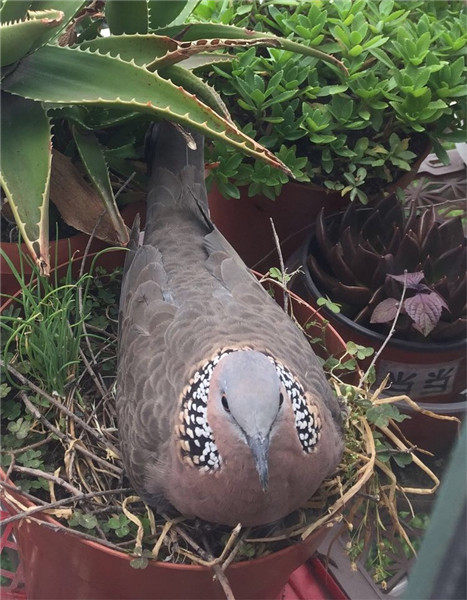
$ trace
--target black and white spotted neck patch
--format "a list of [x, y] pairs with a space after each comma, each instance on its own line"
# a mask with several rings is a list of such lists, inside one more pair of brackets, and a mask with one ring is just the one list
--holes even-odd
[[[213, 432], [207, 420], [207, 403], [211, 378], [214, 368], [224, 356], [235, 351], [252, 351], [251, 347], [233, 349], [229, 348], [219, 350], [209, 359], [198, 367], [183, 390], [181, 397], [181, 407], [179, 415], [178, 431], [182, 460], [204, 471], [213, 472], [221, 468], [222, 464], [222, 459], [214, 440]], [[268, 353], [264, 353], [274, 365], [281, 381], [284, 386], [291, 401], [295, 417], [295, 424], [298, 438], [304, 452], [309, 453], [315, 448], [320, 436], [321, 424], [317, 408], [309, 405], [303, 388], [299, 382], [285, 366]]]
[[308, 403], [305, 392], [301, 384], [285, 366], [273, 357], [269, 356], [275, 366], [280, 379], [285, 388], [292, 403], [295, 419], [295, 423], [297, 434], [303, 450], [307, 453], [313, 451], [319, 441], [321, 428], [321, 421], [317, 407]]
[[219, 351], [195, 371], [182, 393], [182, 400], [178, 428], [180, 440], [182, 459], [205, 471], [217, 471], [221, 466], [222, 460], [214, 440], [213, 433], [207, 419], [207, 402], [211, 378], [214, 368], [225, 355], [235, 350], [225, 349]]

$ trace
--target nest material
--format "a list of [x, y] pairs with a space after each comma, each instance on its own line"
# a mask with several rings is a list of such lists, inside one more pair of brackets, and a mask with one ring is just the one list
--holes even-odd
[[[321, 527], [328, 527], [343, 519], [352, 530], [352, 510], [371, 494], [372, 502], [384, 507], [401, 536], [412, 546], [397, 516], [397, 493], [431, 494], [440, 482], [414, 452], [415, 448], [393, 426], [377, 427], [367, 419], [365, 412], [369, 407], [404, 400], [417, 409], [416, 404], [406, 397], [382, 398], [384, 383], [374, 392], [366, 384], [361, 387], [350, 386], [331, 374], [330, 379], [337, 393], [347, 401], [349, 415], [346, 425], [346, 447], [341, 464], [333, 477], [326, 480], [307, 504], [279, 523], [253, 528], [207, 526], [174, 513], [161, 514], [144, 505], [131, 489], [124, 486], [113, 394], [114, 374], [106, 375], [102, 367], [112, 360], [115, 367], [116, 343], [116, 322], [104, 332], [86, 325], [82, 341], [81, 360], [63, 398], [49, 393], [18, 371], [14, 362], [7, 366], [9, 373], [23, 388], [17, 395], [33, 418], [31, 430], [35, 441], [10, 451], [5, 448], [1, 451], [11, 457], [6, 481], [0, 483], [3, 497], [17, 512], [9, 520], [29, 519], [54, 529], [66, 529], [69, 533], [131, 555], [135, 567], [144, 567], [150, 559], [213, 567], [222, 583], [224, 569], [233, 561], [257, 558], [304, 540]], [[431, 487], [414, 489], [400, 487], [389, 465], [379, 461], [374, 434], [378, 429], [399, 453], [407, 453], [432, 481]], [[21, 466], [16, 459], [22, 452], [46, 445], [48, 458], [47, 471]], [[20, 491], [23, 478], [48, 484], [33, 495]], [[108, 529], [109, 519], [119, 520], [124, 515], [121, 528]], [[52, 522], [39, 519], [39, 512], [59, 520]], [[374, 493], [376, 477], [379, 481], [377, 494]]]

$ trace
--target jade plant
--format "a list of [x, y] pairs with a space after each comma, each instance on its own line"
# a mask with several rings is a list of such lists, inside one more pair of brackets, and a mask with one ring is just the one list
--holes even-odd
[[[281, 48], [242, 49], [209, 67], [207, 79], [222, 95], [233, 118], [243, 131], [271, 150], [287, 164], [296, 180], [319, 185], [365, 203], [383, 188], [399, 180], [431, 145], [441, 159], [447, 158], [441, 142], [465, 141], [465, 84], [466, 4], [462, 2], [344, 0], [297, 2], [248, 0], [228, 1], [202, 0], [194, 12], [196, 16], [207, 20], [246, 26], [264, 34], [273, 33], [315, 49], [331, 53], [343, 63], [348, 73], [316, 57], [293, 54]], [[220, 164], [211, 173], [219, 190], [226, 196], [239, 197], [239, 186], [248, 186], [249, 196], [261, 193], [272, 199], [279, 194], [289, 176], [238, 152], [235, 148], [213, 141], [210, 155], [212, 162]]]
[[418, 212], [413, 204], [408, 212], [394, 194], [380, 201], [369, 210], [352, 204], [337, 217], [324, 218], [322, 211], [315, 226], [315, 234], [308, 250], [307, 264], [311, 275], [321, 292], [342, 305], [342, 313], [358, 324], [386, 334], [395, 321], [395, 337], [415, 341], [449, 341], [462, 340], [465, 334], [467, 285], [466, 280], [467, 254], [461, 217], [454, 217], [438, 223], [433, 206]]
[[[2, 87], [1, 185], [23, 240], [44, 274], [49, 271], [48, 240], [49, 191], [54, 174], [54, 163], [60, 172], [75, 176], [70, 166], [60, 160], [59, 150], [78, 158], [82, 170], [102, 199], [119, 243], [124, 244], [128, 241], [128, 233], [116, 206], [111, 174], [116, 170], [120, 175], [126, 171], [125, 158], [134, 158], [142, 144], [136, 133], [144, 130], [150, 120], [165, 119], [200, 130], [207, 136], [287, 171], [287, 167], [269, 151], [236, 127], [219, 95], [189, 69], [178, 64], [201, 53], [200, 61], [207, 63], [206, 52], [225, 47], [263, 45], [282, 47], [282, 40], [271, 34], [253, 35], [241, 28], [187, 26], [184, 21], [197, 2], [192, 0], [176, 2], [136, 1], [33, 0], [24, 2], [4, 0], [0, 7]], [[323, 56], [320, 52], [304, 47], [305, 52]], [[286, 41], [293, 50], [300, 50], [300, 45]], [[75, 215], [74, 226], [79, 228], [80, 215]], [[103, 29], [109, 29], [110, 36], [100, 35]]]

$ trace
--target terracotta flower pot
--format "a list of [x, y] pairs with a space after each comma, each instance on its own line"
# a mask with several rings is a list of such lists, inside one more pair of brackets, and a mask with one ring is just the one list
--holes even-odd
[[[50, 257], [52, 265], [61, 265], [67, 262], [72, 255], [78, 258], [83, 256], [90, 238], [88, 234], [79, 232], [75, 235], [50, 242]], [[25, 244], [7, 243], [2, 242], [1, 246], [19, 273], [23, 269], [25, 280], [28, 281], [32, 272], [32, 267], [30, 263], [30, 257]], [[16, 278], [10, 267], [2, 255], [0, 255], [0, 285], [2, 294], [13, 295], [18, 288]], [[139, 212], [144, 212], [144, 203], [139, 202], [128, 205], [122, 209], [122, 216], [127, 226], [131, 227], [135, 215]], [[91, 242], [89, 250], [90, 254], [97, 252], [102, 249], [109, 246], [109, 244], [101, 240], [94, 238]]]
[[[142, 570], [130, 567], [131, 556], [61, 530], [54, 530], [34, 520], [23, 519], [15, 523], [15, 532], [24, 573], [28, 599], [60, 600], [64, 598], [82, 600], [135, 599], [180, 599], [193, 598], [212, 599], [225, 597], [222, 588], [214, 576], [214, 571], [204, 566], [151, 562]], [[328, 528], [322, 527], [314, 532], [305, 540], [262, 558], [234, 563], [227, 568], [226, 573], [235, 598], [239, 599], [269, 599], [278, 598], [291, 573], [303, 564], [315, 551], [326, 535]], [[297, 298], [294, 302], [294, 310], [306, 320], [313, 321], [318, 332], [323, 326], [323, 318]], [[108, 251], [99, 256], [98, 263], [108, 269], [121, 265], [125, 256], [125, 251]], [[334, 354], [342, 354], [345, 350], [345, 344], [337, 333], [330, 327], [326, 327], [325, 338], [329, 348]], [[44, 513], [36, 513], [34, 517], [52, 525], [58, 522]], [[12, 493], [13, 497], [24, 506], [33, 506], [30, 502], [19, 494]], [[6, 501], [7, 509], [13, 514], [18, 511], [13, 502]], [[69, 267], [67, 263], [58, 267], [59, 277]], [[81, 259], [76, 259], [73, 263], [74, 268], [79, 269]], [[5, 479], [5, 473], [1, 470], [0, 479]], [[88, 262], [95, 257], [89, 256]]]
[[240, 199], [225, 199], [214, 185], [208, 197], [211, 216], [215, 224], [236, 250], [248, 266], [264, 273], [272, 266], [280, 266], [270, 219], [272, 218], [280, 243], [282, 255], [285, 261], [298, 248], [307, 236], [314, 221], [322, 207], [326, 206], [326, 211], [333, 212], [347, 204], [347, 199], [342, 198], [339, 192], [334, 192], [315, 186], [289, 182], [283, 186], [281, 194], [273, 201], [263, 196], [248, 197], [246, 188], [241, 189]]

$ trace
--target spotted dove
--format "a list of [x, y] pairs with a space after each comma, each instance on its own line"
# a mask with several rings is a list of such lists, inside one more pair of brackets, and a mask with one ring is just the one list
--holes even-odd
[[169, 123], [161, 123], [151, 137], [152, 168], [147, 201], [147, 218], [143, 244], [128, 252], [121, 291], [117, 393], [117, 408], [121, 448], [126, 471], [135, 489], [147, 503], [157, 507], [169, 503], [185, 515], [223, 524], [252, 526], [276, 521], [301, 506], [336, 468], [344, 450], [340, 409], [317, 358], [301, 331], [266, 292], [210, 220], [204, 178], [203, 136], [193, 133], [196, 149], [189, 149], [185, 138]]

